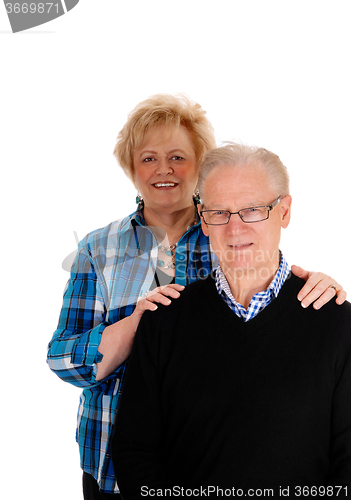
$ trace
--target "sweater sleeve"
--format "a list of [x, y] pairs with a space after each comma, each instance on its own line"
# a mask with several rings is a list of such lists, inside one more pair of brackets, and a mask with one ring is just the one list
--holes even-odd
[[[348, 338], [348, 347], [343, 344], [340, 348], [340, 358], [344, 361], [337, 363], [337, 379], [333, 399], [332, 417], [330, 461], [330, 474], [328, 480], [328, 484], [334, 486], [342, 486], [348, 488], [348, 495], [351, 495], [351, 353], [350, 340], [351, 336], [349, 333]], [[345, 496], [346, 490], [343, 488], [341, 496]]]
[[160, 389], [158, 370], [158, 333], [150, 321], [150, 315], [158, 314], [146, 312], [139, 325], [128, 364], [125, 380], [112, 443], [112, 457], [117, 480], [123, 499], [128, 500], [140, 500], [143, 490], [164, 488], [166, 483], [165, 469], [162, 457], [162, 423]]

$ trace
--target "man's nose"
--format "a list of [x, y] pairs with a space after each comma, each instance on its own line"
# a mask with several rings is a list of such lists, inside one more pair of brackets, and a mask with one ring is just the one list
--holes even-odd
[[229, 221], [227, 225], [227, 230], [231, 232], [240, 232], [246, 229], [246, 225], [242, 220], [239, 215], [240, 214], [231, 214]]

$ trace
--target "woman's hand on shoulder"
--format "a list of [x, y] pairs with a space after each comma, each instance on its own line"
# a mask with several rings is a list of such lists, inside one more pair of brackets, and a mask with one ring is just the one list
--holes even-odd
[[147, 293], [147, 295], [139, 300], [133, 313], [131, 317], [136, 330], [143, 314], [146, 310], [155, 311], [158, 303], [166, 306], [170, 304], [172, 299], [176, 299], [180, 296], [180, 292], [186, 288], [182, 285], [176, 284], [168, 284], [170, 285], [162, 286], [158, 287], [151, 291]]
[[293, 265], [290, 270], [297, 276], [305, 280], [306, 283], [300, 291], [297, 298], [301, 301], [301, 305], [306, 308], [313, 303], [314, 309], [319, 309], [336, 296], [336, 303], [339, 305], [343, 304], [347, 295], [342, 286], [337, 283], [334, 279], [329, 276], [319, 272], [312, 272], [306, 271], [299, 266]]

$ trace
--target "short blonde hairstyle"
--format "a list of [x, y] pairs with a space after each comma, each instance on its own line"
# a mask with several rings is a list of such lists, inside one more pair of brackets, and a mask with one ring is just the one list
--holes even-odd
[[200, 166], [199, 175], [198, 187], [201, 199], [203, 199], [204, 187], [205, 182], [208, 175], [213, 168], [218, 167], [233, 166], [243, 168], [256, 164], [262, 166], [266, 171], [268, 176], [268, 180], [270, 184], [276, 192], [276, 196], [285, 196], [290, 194], [289, 181], [289, 175], [287, 169], [277, 155], [263, 148], [228, 142], [223, 146], [208, 152]]
[[169, 130], [171, 127], [183, 125], [188, 131], [194, 146], [195, 154], [199, 165], [203, 159], [207, 151], [216, 147], [213, 128], [206, 116], [206, 112], [202, 109], [200, 105], [192, 101], [184, 94], [175, 95], [165, 94], [157, 94], [139, 103], [129, 115], [126, 123], [118, 135], [116, 144], [114, 150], [115, 157], [127, 176], [134, 182], [133, 154], [135, 150], [140, 148], [148, 138], [151, 132], [155, 127], [164, 126]]

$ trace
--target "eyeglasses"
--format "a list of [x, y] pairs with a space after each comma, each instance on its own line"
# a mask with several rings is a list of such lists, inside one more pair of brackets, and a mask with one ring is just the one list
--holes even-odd
[[279, 196], [271, 205], [254, 207], [246, 208], [233, 213], [227, 210], [206, 210], [199, 212], [203, 218], [204, 222], [208, 225], [223, 225], [228, 224], [231, 216], [238, 214], [241, 219], [244, 223], [252, 223], [259, 222], [265, 220], [269, 218], [269, 213], [282, 200], [283, 196]]

